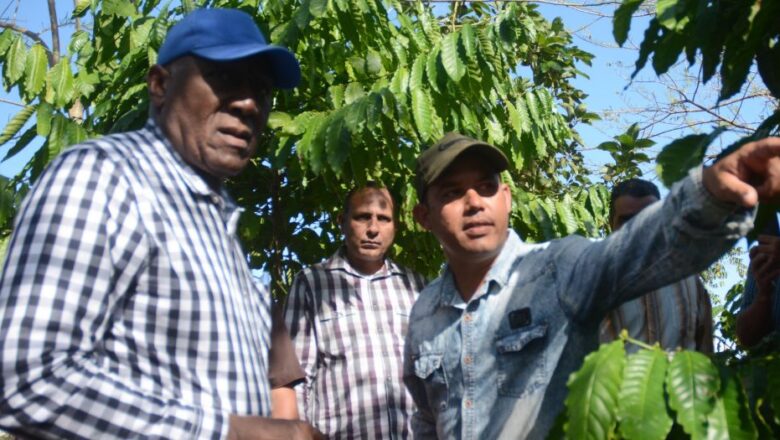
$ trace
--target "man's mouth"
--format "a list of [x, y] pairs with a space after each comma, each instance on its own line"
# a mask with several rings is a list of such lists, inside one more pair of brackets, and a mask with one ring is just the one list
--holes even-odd
[[372, 249], [376, 249], [380, 247], [381, 243], [373, 241], [361, 241], [361, 247], [363, 248]]
[[492, 222], [486, 221], [479, 221], [475, 222], [471, 222], [464, 224], [463, 231], [470, 235], [480, 235], [488, 232], [489, 229], [493, 226]]
[[250, 131], [245, 129], [233, 128], [223, 128], [218, 131], [225, 137], [225, 138], [230, 146], [234, 148], [245, 149], [249, 144], [251, 142], [252, 136]]

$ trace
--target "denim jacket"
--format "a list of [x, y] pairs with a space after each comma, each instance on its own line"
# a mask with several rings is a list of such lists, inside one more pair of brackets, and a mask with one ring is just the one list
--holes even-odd
[[424, 289], [412, 311], [405, 350], [404, 380], [417, 405], [412, 424], [415, 438], [478, 439], [511, 438], [544, 438], [563, 408], [568, 376], [582, 365], [583, 356], [597, 348], [599, 324], [608, 311], [625, 301], [704, 269], [752, 227], [752, 211], [738, 210], [732, 205], [716, 201], [701, 184], [701, 170], [696, 169], [666, 199], [647, 208], [608, 238], [598, 241], [572, 236], [542, 244], [526, 244], [512, 231], [480, 288], [468, 302], [464, 302], [458, 292], [449, 268]]

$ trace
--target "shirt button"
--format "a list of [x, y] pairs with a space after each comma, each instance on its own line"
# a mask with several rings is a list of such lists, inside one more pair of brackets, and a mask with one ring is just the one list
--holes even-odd
[[473, 404], [471, 400], [469, 399], [468, 399], [464, 401], [464, 406], [467, 408], [471, 408]]
[[464, 362], [466, 365], [470, 365], [472, 362], [472, 357], [467, 355], [467, 356], [464, 357]]
[[467, 322], [471, 322], [472, 320], [473, 319], [471, 314], [470, 313], [466, 313], [464, 316], [464, 321]]

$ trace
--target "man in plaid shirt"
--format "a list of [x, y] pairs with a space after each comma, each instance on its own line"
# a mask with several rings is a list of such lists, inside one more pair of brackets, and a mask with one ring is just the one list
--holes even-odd
[[239, 173], [255, 153], [258, 137], [267, 122], [273, 88], [293, 88], [301, 78], [298, 63], [290, 51], [268, 45], [251, 17], [237, 10], [205, 9], [193, 12], [171, 29], [148, 76], [151, 118], [142, 130], [104, 137], [69, 149], [51, 163], [27, 198], [17, 219], [0, 280], [0, 400], [0, 428], [23, 437], [103, 439], [152, 438], [179, 439], [202, 438], [313, 438], [318, 435], [307, 423], [270, 419], [268, 360], [270, 324], [270, 295], [255, 284], [235, 232], [240, 210], [225, 190], [223, 180]]
[[422, 277], [385, 258], [395, 233], [394, 201], [387, 190], [373, 183], [347, 195], [342, 213], [338, 220], [345, 238], [345, 245], [330, 258], [304, 270], [296, 276], [286, 305], [285, 318], [306, 378], [301, 395], [301, 413], [329, 438], [350, 439], [394, 439], [410, 437], [410, 420], [414, 405], [402, 382], [403, 346], [411, 308], [424, 284]]

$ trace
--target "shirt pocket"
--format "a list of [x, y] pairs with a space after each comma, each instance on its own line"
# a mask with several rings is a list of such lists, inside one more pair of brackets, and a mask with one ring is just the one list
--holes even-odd
[[337, 358], [345, 360], [350, 355], [351, 347], [357, 343], [356, 338], [361, 338], [364, 333], [357, 311], [351, 307], [347, 307], [340, 309], [331, 309], [322, 311], [319, 317], [319, 335], [317, 335], [317, 342], [319, 351], [327, 357], [333, 358]]
[[547, 325], [543, 324], [536, 324], [516, 330], [498, 337], [495, 342], [497, 361], [497, 380], [498, 392], [499, 396], [518, 397], [523, 397], [545, 388], [547, 381], [546, 343]]
[[447, 391], [447, 381], [443, 365], [443, 354], [435, 353], [422, 353], [413, 357], [414, 365], [414, 373], [419, 378], [423, 385], [431, 409], [435, 413], [445, 410], [447, 407], [448, 396]]

